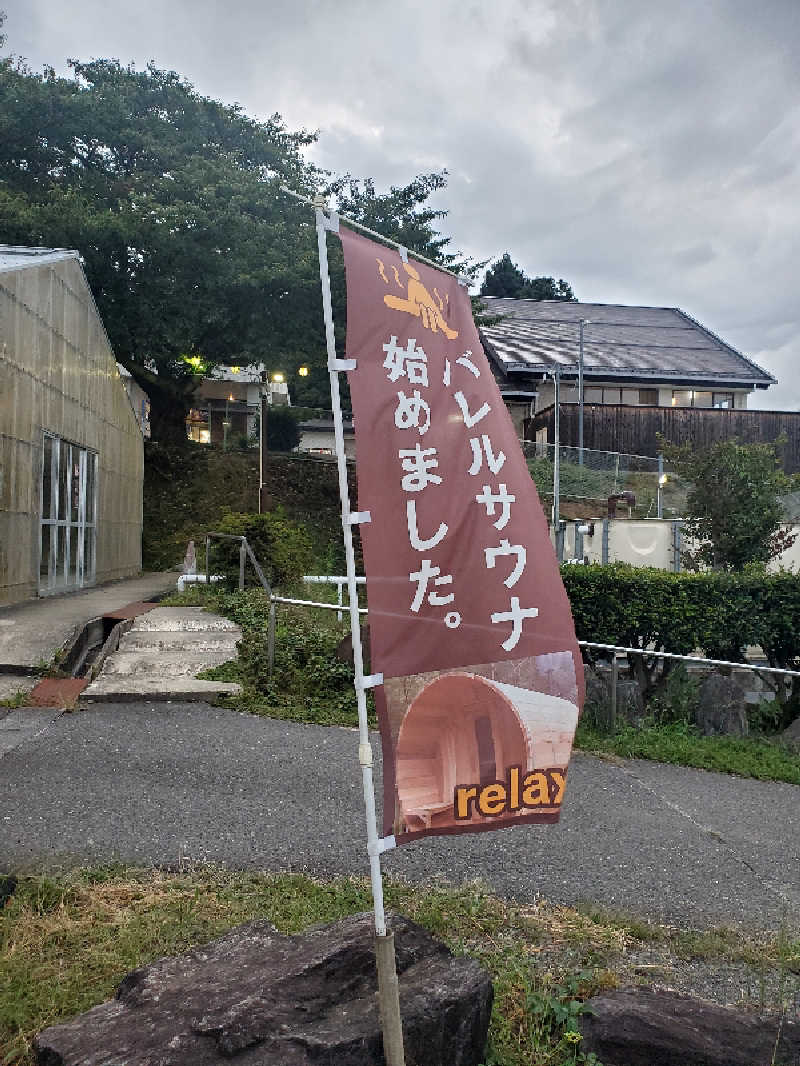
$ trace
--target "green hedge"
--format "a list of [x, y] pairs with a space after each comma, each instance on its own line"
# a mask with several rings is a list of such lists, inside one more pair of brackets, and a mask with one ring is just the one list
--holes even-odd
[[[642, 647], [684, 655], [700, 651], [710, 658], [743, 661], [747, 646], [760, 645], [771, 666], [800, 670], [800, 574], [785, 572], [771, 574], [757, 568], [739, 573], [677, 573], [617, 564], [609, 566], [563, 566], [562, 575], [572, 609], [578, 639], [621, 646]], [[631, 656], [631, 667], [647, 692], [660, 676], [658, 662], [637, 663], [639, 656]], [[794, 685], [793, 698], [800, 696], [800, 686]]]

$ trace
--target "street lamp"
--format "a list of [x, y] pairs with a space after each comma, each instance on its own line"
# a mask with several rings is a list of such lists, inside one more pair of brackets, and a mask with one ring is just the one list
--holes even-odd
[[669, 479], [666, 473], [661, 473], [658, 478], [657, 489], [657, 518], [662, 519], [663, 517], [663, 502], [662, 497], [663, 489]]
[[229, 402], [234, 402], [234, 396], [230, 393], [225, 402], [225, 417], [223, 421], [223, 451], [227, 450], [228, 444], [228, 432], [231, 426], [231, 422], [229, 418]]

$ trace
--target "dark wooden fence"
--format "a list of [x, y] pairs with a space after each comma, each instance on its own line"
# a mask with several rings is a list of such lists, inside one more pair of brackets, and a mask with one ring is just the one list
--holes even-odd
[[[742, 443], [772, 442], [784, 433], [788, 439], [783, 451], [784, 467], [787, 473], [800, 471], [800, 412], [664, 407], [638, 407], [622, 405], [585, 404], [584, 409], [584, 446], [588, 448], [650, 456], [658, 455], [657, 433], [676, 444], [690, 443], [701, 449], [719, 440], [735, 438]], [[563, 445], [578, 446], [578, 405], [574, 403], [561, 403], [560, 438]], [[546, 427], [548, 443], [554, 443], [554, 409], [550, 405], [526, 422], [525, 435], [528, 440], [536, 440], [536, 432]]]

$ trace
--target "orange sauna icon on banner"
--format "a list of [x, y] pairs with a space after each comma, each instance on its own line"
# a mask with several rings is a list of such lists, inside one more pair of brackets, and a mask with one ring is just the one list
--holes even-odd
[[487, 817], [526, 815], [558, 811], [577, 717], [577, 707], [568, 700], [465, 673], [452, 673], [439, 676], [422, 689], [408, 708], [398, 734], [396, 748], [397, 830], [401, 832], [464, 825], [465, 821], [482, 821]]
[[[422, 282], [418, 271], [410, 264], [406, 262], [402, 267], [409, 276], [407, 284], [407, 297], [401, 298], [390, 294], [384, 295], [384, 303], [390, 308], [405, 312], [421, 319], [423, 326], [434, 333], [441, 331], [450, 341], [458, 338], [458, 331], [449, 328], [444, 317], [446, 303], [435, 288], [433, 297]], [[380, 275], [388, 286], [390, 283], [385, 271], [385, 266], [381, 259], [377, 259]], [[391, 266], [398, 287], [402, 290], [404, 286], [396, 266]]]

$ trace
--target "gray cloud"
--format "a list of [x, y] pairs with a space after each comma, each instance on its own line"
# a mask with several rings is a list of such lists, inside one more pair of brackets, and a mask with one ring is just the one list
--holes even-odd
[[799, 85], [800, 5], [793, 0], [708, 0], [674, 0], [668, 5], [630, 0], [511, 0], [495, 5], [418, 0], [394, 2], [287, 0], [170, 0], [141, 0], [135, 7], [117, 0], [76, 0], [68, 9], [52, 0], [29, 0], [8, 15], [9, 46], [38, 65], [48, 62], [63, 70], [65, 57], [109, 56], [178, 69], [206, 94], [241, 103], [253, 115], [281, 112], [289, 125], [321, 130], [311, 157], [326, 169], [372, 176], [382, 185], [406, 183], [418, 171], [447, 167], [451, 182], [437, 202], [451, 211], [445, 227], [458, 247], [479, 259], [509, 251], [526, 271], [566, 277], [585, 300], [681, 306], [781, 378], [781, 387], [759, 397], [762, 406], [800, 407], [800, 377], [794, 369], [800, 313], [797, 306], [800, 131]]

